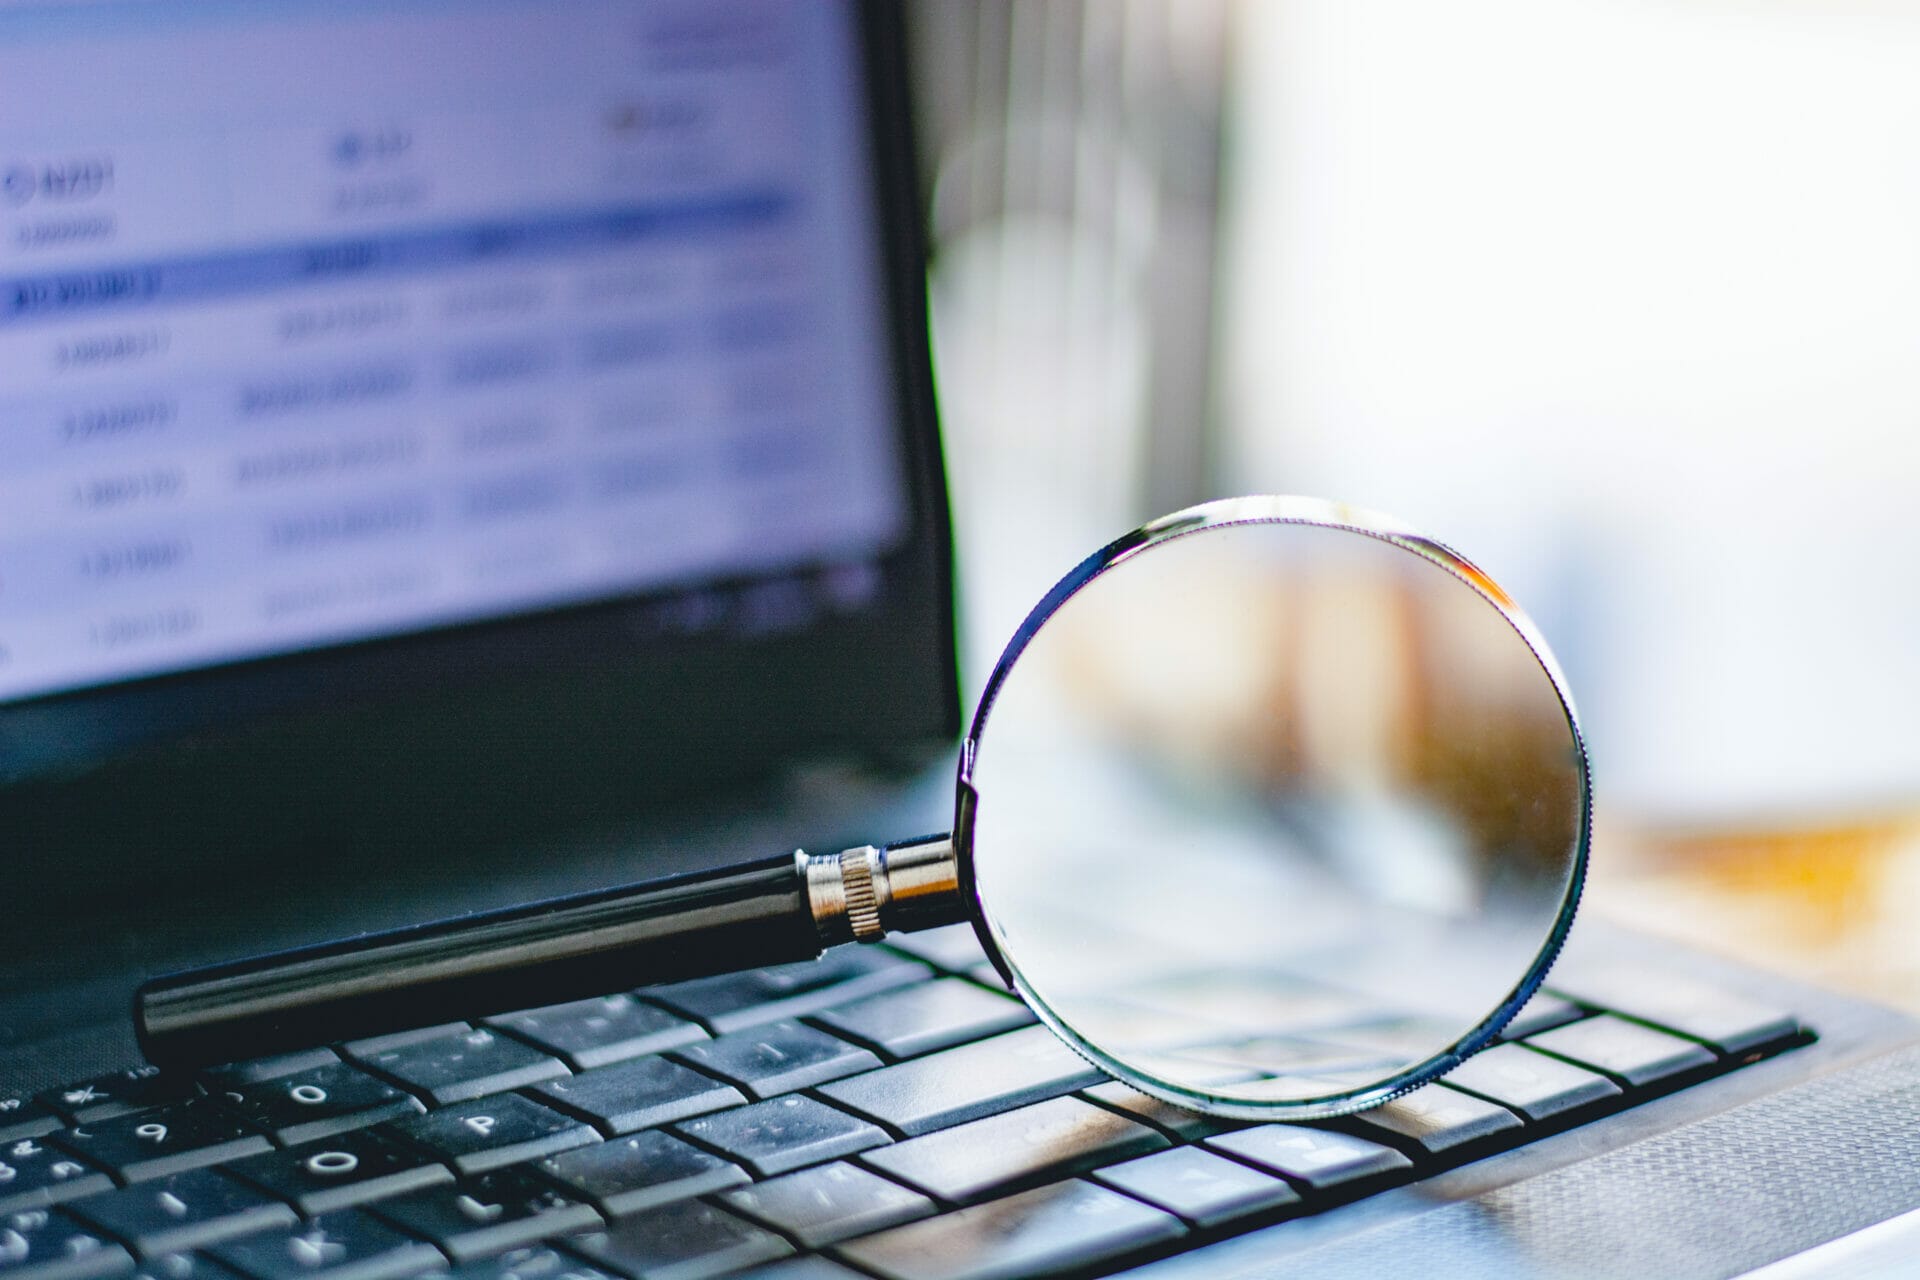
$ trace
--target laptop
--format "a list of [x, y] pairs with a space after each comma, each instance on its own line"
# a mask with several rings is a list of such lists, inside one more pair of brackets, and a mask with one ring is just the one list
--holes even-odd
[[1070, 1054], [1003, 991], [965, 928], [834, 950], [817, 962], [656, 987], [165, 1077], [139, 1063], [128, 1005], [140, 980], [203, 963], [777, 852], [840, 847], [944, 828], [959, 721], [947, 508], [933, 413], [900, 15], [885, 3], [99, 2], [0, 6], [0, 991], [0, 1280], [395, 1280], [426, 1274], [566, 1280], [717, 1276], [1601, 1274], [1878, 1274], [1920, 1254], [1920, 1028], [1902, 1016], [1588, 921], [1500, 1044], [1399, 1103], [1311, 1127], [1215, 1122], [1135, 1095]]

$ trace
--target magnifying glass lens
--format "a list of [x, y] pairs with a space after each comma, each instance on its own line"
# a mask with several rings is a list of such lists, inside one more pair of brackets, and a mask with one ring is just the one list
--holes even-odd
[[1491, 1037], [1538, 983], [1569, 922], [1584, 865], [1588, 813], [1585, 756], [1553, 661], [1525, 618], [1470, 564], [1377, 518], [1317, 504], [1281, 503], [1240, 519], [1216, 506], [1195, 528], [1169, 527], [1085, 567], [1035, 613], [996, 673], [973, 730], [967, 846], [983, 924], [1018, 988], [1045, 1021], [1099, 1065], [1152, 1094], [1222, 1114], [1271, 1119], [1354, 1111], [1433, 1077]]

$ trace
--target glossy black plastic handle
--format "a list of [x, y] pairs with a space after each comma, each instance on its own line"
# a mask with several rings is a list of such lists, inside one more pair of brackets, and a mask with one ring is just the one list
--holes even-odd
[[823, 947], [809, 899], [805, 858], [793, 853], [728, 868], [465, 917], [207, 968], [151, 981], [136, 994], [135, 1027], [149, 1062], [162, 1067], [203, 1066], [596, 995], [635, 986], [816, 957]]

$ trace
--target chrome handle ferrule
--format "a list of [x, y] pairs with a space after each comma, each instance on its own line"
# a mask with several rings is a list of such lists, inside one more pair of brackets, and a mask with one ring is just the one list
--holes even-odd
[[811, 912], [822, 943], [829, 946], [848, 941], [874, 942], [892, 932], [911, 931], [965, 920], [967, 913], [961, 891], [957, 856], [951, 838], [943, 835], [883, 847], [861, 846], [826, 855], [795, 853], [804, 873]]

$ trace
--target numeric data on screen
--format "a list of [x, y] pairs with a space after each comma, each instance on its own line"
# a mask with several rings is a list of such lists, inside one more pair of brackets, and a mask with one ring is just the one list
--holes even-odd
[[817, 3], [424, 3], [381, 7], [295, 2], [280, 5], [23, 5], [0, 12], [0, 700], [809, 564], [870, 560], [902, 535], [905, 511], [856, 33], [842, 10]]

